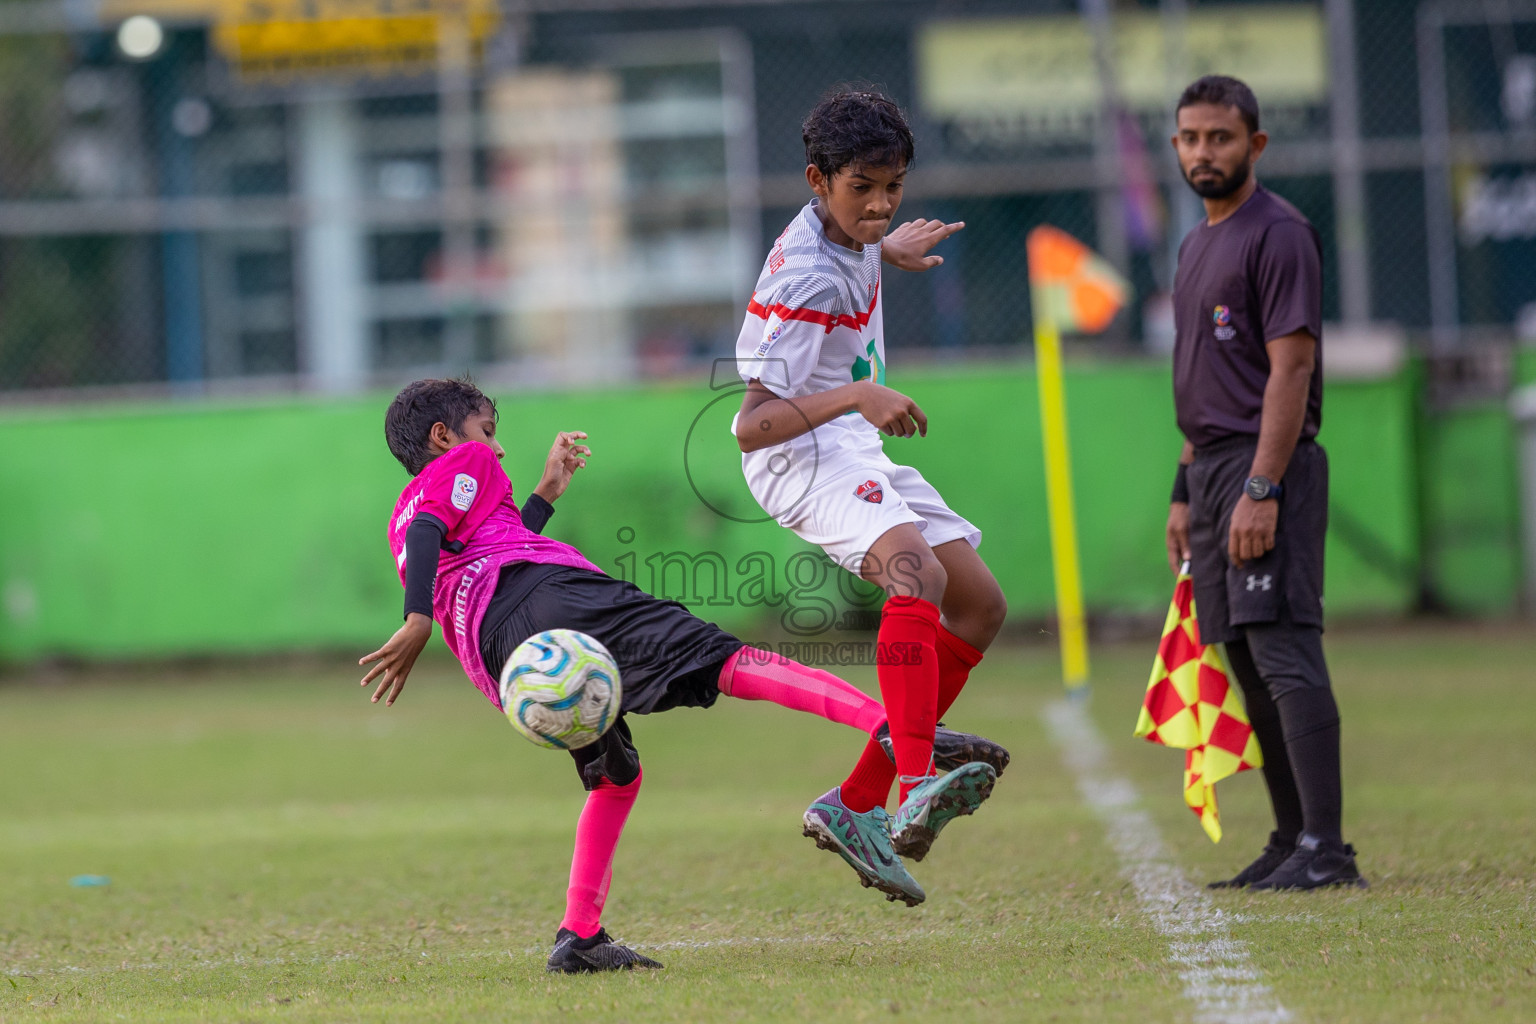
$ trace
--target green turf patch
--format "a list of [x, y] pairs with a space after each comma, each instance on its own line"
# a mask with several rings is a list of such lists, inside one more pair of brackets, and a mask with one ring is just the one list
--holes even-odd
[[[978, 815], [953, 825], [915, 872], [930, 898], [915, 910], [885, 903], [838, 860], [799, 836], [799, 812], [845, 773], [861, 744], [848, 731], [768, 706], [732, 702], [635, 721], [648, 775], [618, 859], [606, 924], [668, 967], [655, 975], [551, 979], [541, 969], [560, 914], [580, 791], [566, 757], [522, 742], [448, 663], [425, 663], [395, 709], [370, 706], [350, 666], [219, 670], [159, 680], [115, 673], [45, 686], [11, 681], [0, 693], [0, 1021], [745, 1020], [1190, 1021], [1176, 969], [1046, 733], [1040, 711], [1059, 694], [1053, 650], [1029, 647], [991, 654], [952, 719], [1009, 744], [1016, 760]], [[1330, 635], [1329, 649], [1345, 725], [1347, 829], [1373, 887], [1368, 893], [1220, 894], [1214, 899], [1277, 999], [1301, 1021], [1536, 1020], [1536, 764], [1531, 755], [1536, 707], [1528, 692], [1536, 640], [1522, 634], [1437, 632]], [[1193, 881], [1227, 874], [1257, 852], [1267, 828], [1261, 781], [1254, 772], [1221, 784], [1226, 841], [1213, 847], [1179, 800], [1179, 754], [1130, 738], [1154, 643], [1096, 650], [1092, 712], [1118, 773], [1134, 782], [1173, 855]], [[107, 886], [71, 886], [80, 875], [109, 876]], [[873, 691], [869, 671], [849, 674]]]

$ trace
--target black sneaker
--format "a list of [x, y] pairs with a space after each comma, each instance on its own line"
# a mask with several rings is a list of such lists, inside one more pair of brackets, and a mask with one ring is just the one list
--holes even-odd
[[1286, 861], [1296, 850], [1294, 843], [1281, 843], [1277, 832], [1271, 831], [1267, 845], [1257, 859], [1232, 878], [1209, 883], [1207, 889], [1243, 888], [1265, 879]]
[[663, 965], [615, 941], [602, 929], [590, 938], [582, 939], [572, 930], [560, 928], [557, 933], [555, 946], [546, 964], [546, 971], [562, 973], [590, 973], [604, 971], [631, 970], [635, 968], [660, 969]]
[[1252, 890], [1302, 890], [1338, 886], [1368, 888], [1368, 883], [1361, 876], [1356, 865], [1354, 848], [1348, 844], [1326, 841], [1304, 832], [1299, 838], [1295, 852], [1268, 876], [1251, 884]]
[[[934, 745], [934, 766], [938, 774], [951, 772], [971, 762], [982, 762], [992, 767], [997, 777], [1001, 775], [1012, 758], [1006, 748], [981, 736], [959, 732], [946, 728], [941, 721], [936, 727]], [[874, 736], [894, 765], [895, 761], [894, 748], [890, 736], [888, 723], [883, 723]]]

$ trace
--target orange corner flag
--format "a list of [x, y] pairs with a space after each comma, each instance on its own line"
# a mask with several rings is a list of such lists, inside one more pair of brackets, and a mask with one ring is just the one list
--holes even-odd
[[1049, 225], [1041, 225], [1030, 231], [1026, 239], [1031, 288], [1036, 318], [1049, 320], [1061, 331], [1069, 333], [1097, 333], [1106, 329], [1128, 297], [1128, 286], [1111, 265], [1070, 234]]
[[1134, 734], [1153, 742], [1187, 750], [1183, 789], [1187, 805], [1195, 812], [1213, 843], [1221, 840], [1221, 829], [1214, 785], [1237, 772], [1262, 766], [1260, 751], [1238, 690], [1232, 686], [1220, 647], [1200, 644], [1191, 577], [1186, 564], [1179, 576]]

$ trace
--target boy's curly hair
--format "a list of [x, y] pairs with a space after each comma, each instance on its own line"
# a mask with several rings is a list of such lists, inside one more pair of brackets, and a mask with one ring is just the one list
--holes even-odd
[[849, 166], [892, 167], [911, 165], [914, 155], [913, 135], [904, 114], [893, 100], [873, 89], [844, 89], [827, 96], [807, 116], [801, 127], [807, 163], [816, 166], [827, 179]]
[[385, 437], [391, 452], [412, 476], [418, 475], [434, 456], [428, 443], [432, 426], [439, 421], [457, 434], [461, 431], [467, 418], [488, 407], [495, 416], [496, 404], [467, 378], [457, 379], [422, 379], [407, 385], [392, 401], [385, 415]]

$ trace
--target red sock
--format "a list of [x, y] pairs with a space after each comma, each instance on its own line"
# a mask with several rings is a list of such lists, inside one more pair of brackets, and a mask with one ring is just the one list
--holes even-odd
[[618, 786], [606, 780], [589, 793], [578, 823], [567, 897], [567, 908], [561, 927], [570, 929], [583, 938], [589, 938], [599, 931], [601, 915], [611, 883], [613, 862], [617, 845], [641, 785], [642, 775], [626, 786]]
[[857, 813], [864, 813], [876, 806], [885, 804], [892, 784], [895, 780], [896, 770], [878, 741], [872, 738], [866, 745], [850, 776], [845, 780], [840, 789], [841, 800], [848, 809]]
[[[841, 788], [841, 798], [848, 809], [861, 813], [885, 803], [897, 771], [878, 742], [872, 739], [867, 745], [853, 771]], [[939, 686], [935, 721], [944, 715], [954, 703], [972, 671], [984, 654], [940, 625], [937, 630], [939, 673]]]
[[937, 632], [940, 676], [937, 713], [939, 718], [943, 717], [953, 705], [968, 680], [969, 674], [982, 659], [984, 653], [940, 625]]
[[933, 737], [937, 715], [938, 679], [937, 631], [940, 614], [937, 606], [920, 598], [894, 595], [886, 601], [877, 638], [877, 674], [890, 729], [902, 799], [914, 783], [904, 780], [925, 778], [931, 771]]

